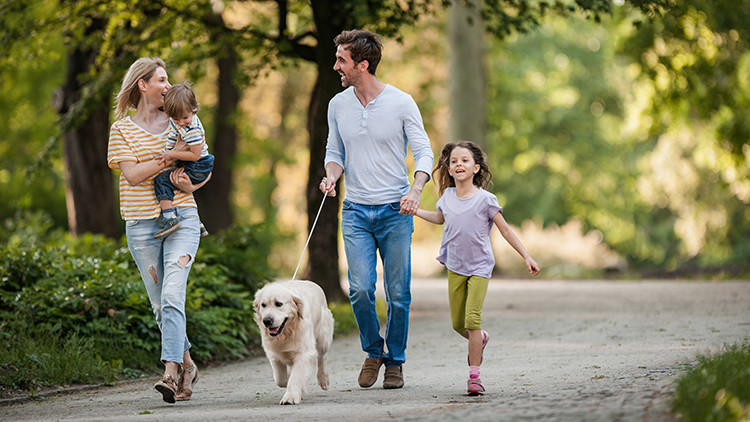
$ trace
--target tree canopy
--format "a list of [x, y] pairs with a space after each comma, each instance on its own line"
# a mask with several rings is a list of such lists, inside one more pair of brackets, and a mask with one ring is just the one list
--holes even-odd
[[[687, 261], [706, 266], [741, 261], [749, 255], [747, 204], [750, 200], [749, 156], [750, 58], [747, 51], [749, 2], [642, 0], [517, 1], [484, 0], [479, 8], [483, 23], [494, 44], [488, 59], [488, 147], [496, 174], [496, 190], [518, 213], [516, 218], [539, 218], [546, 224], [561, 224], [572, 218], [583, 220], [588, 230], [600, 230], [604, 240], [632, 262], [674, 268]], [[62, 190], [75, 192], [65, 171], [91, 172], [89, 165], [68, 166], [60, 163], [61, 140], [77, 129], [79, 146], [106, 144], [106, 135], [85, 136], [108, 109], [124, 71], [138, 56], [162, 56], [174, 74], [204, 84], [208, 116], [200, 116], [214, 135], [208, 144], [225, 152], [226, 173], [212, 180], [225, 187], [226, 208], [233, 208], [233, 173], [251, 160], [238, 148], [250, 142], [269, 156], [266, 168], [274, 169], [290, 152], [269, 143], [263, 147], [252, 133], [253, 122], [242, 121], [240, 101], [259, 76], [312, 62], [315, 76], [309, 96], [294, 98], [306, 102], [309, 161], [305, 199], [310, 224], [320, 202], [317, 182], [323, 174], [322, 160], [327, 129], [325, 116], [328, 100], [342, 88], [332, 68], [333, 38], [340, 30], [361, 27], [401, 40], [421, 18], [441, 14], [450, 0], [392, 1], [212, 1], [174, 0], [125, 2], [24, 0], [4, 2], [0, 12], [0, 103], [6, 112], [0, 118], [8, 137], [0, 143], [4, 164], [0, 172], [3, 217], [13, 216], [20, 209], [45, 208], [63, 225]], [[338, 262], [338, 203], [328, 202], [311, 243], [309, 262]], [[308, 275], [335, 289], [339, 280], [337, 266], [308, 266]], [[275, 185], [273, 173], [264, 173], [264, 193], [258, 197], [268, 202]], [[57, 85], [67, 87], [55, 96], [56, 108], [50, 107], [50, 94]], [[90, 205], [115, 210], [116, 202]], [[103, 156], [90, 159], [104, 166]]]

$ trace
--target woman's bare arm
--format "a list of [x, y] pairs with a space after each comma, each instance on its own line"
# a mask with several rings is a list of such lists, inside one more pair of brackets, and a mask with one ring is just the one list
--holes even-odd
[[122, 161], [117, 163], [127, 182], [132, 186], [138, 185], [160, 171], [165, 167], [164, 163], [157, 160], [150, 160], [145, 162], [137, 163], [134, 161]]

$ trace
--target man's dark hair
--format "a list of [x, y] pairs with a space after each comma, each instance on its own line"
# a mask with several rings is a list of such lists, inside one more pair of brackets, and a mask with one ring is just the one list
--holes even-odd
[[336, 47], [343, 45], [349, 45], [345, 48], [350, 54], [352, 59], [356, 64], [366, 60], [368, 61], [368, 72], [374, 76], [382, 55], [382, 36], [365, 30], [353, 29], [355, 30], [347, 30], [343, 31], [333, 39]]

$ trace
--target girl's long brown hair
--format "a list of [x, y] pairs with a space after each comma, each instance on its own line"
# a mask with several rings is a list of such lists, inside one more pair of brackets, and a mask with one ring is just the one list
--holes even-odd
[[478, 172], [474, 174], [473, 181], [474, 185], [484, 189], [491, 183], [492, 176], [487, 163], [486, 156], [479, 146], [472, 142], [468, 141], [460, 141], [445, 145], [435, 168], [432, 173], [434, 178], [437, 182], [439, 189], [439, 195], [442, 196], [446, 188], [451, 187], [455, 187], [455, 182], [453, 178], [449, 173], [450, 161], [450, 157], [453, 150], [457, 147], [461, 147], [470, 151], [476, 164], [480, 167]]

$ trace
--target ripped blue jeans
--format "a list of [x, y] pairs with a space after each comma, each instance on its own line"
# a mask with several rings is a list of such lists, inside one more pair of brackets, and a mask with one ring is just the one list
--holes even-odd
[[136, 220], [126, 220], [126, 235], [128, 246], [138, 268], [143, 281], [162, 336], [161, 347], [161, 361], [182, 363], [184, 354], [191, 346], [187, 337], [185, 307], [187, 278], [198, 248], [200, 237], [200, 222], [197, 208], [179, 207], [177, 211], [182, 223], [181, 227], [170, 235], [157, 239], [153, 238], [153, 234], [156, 230], [158, 219]]

